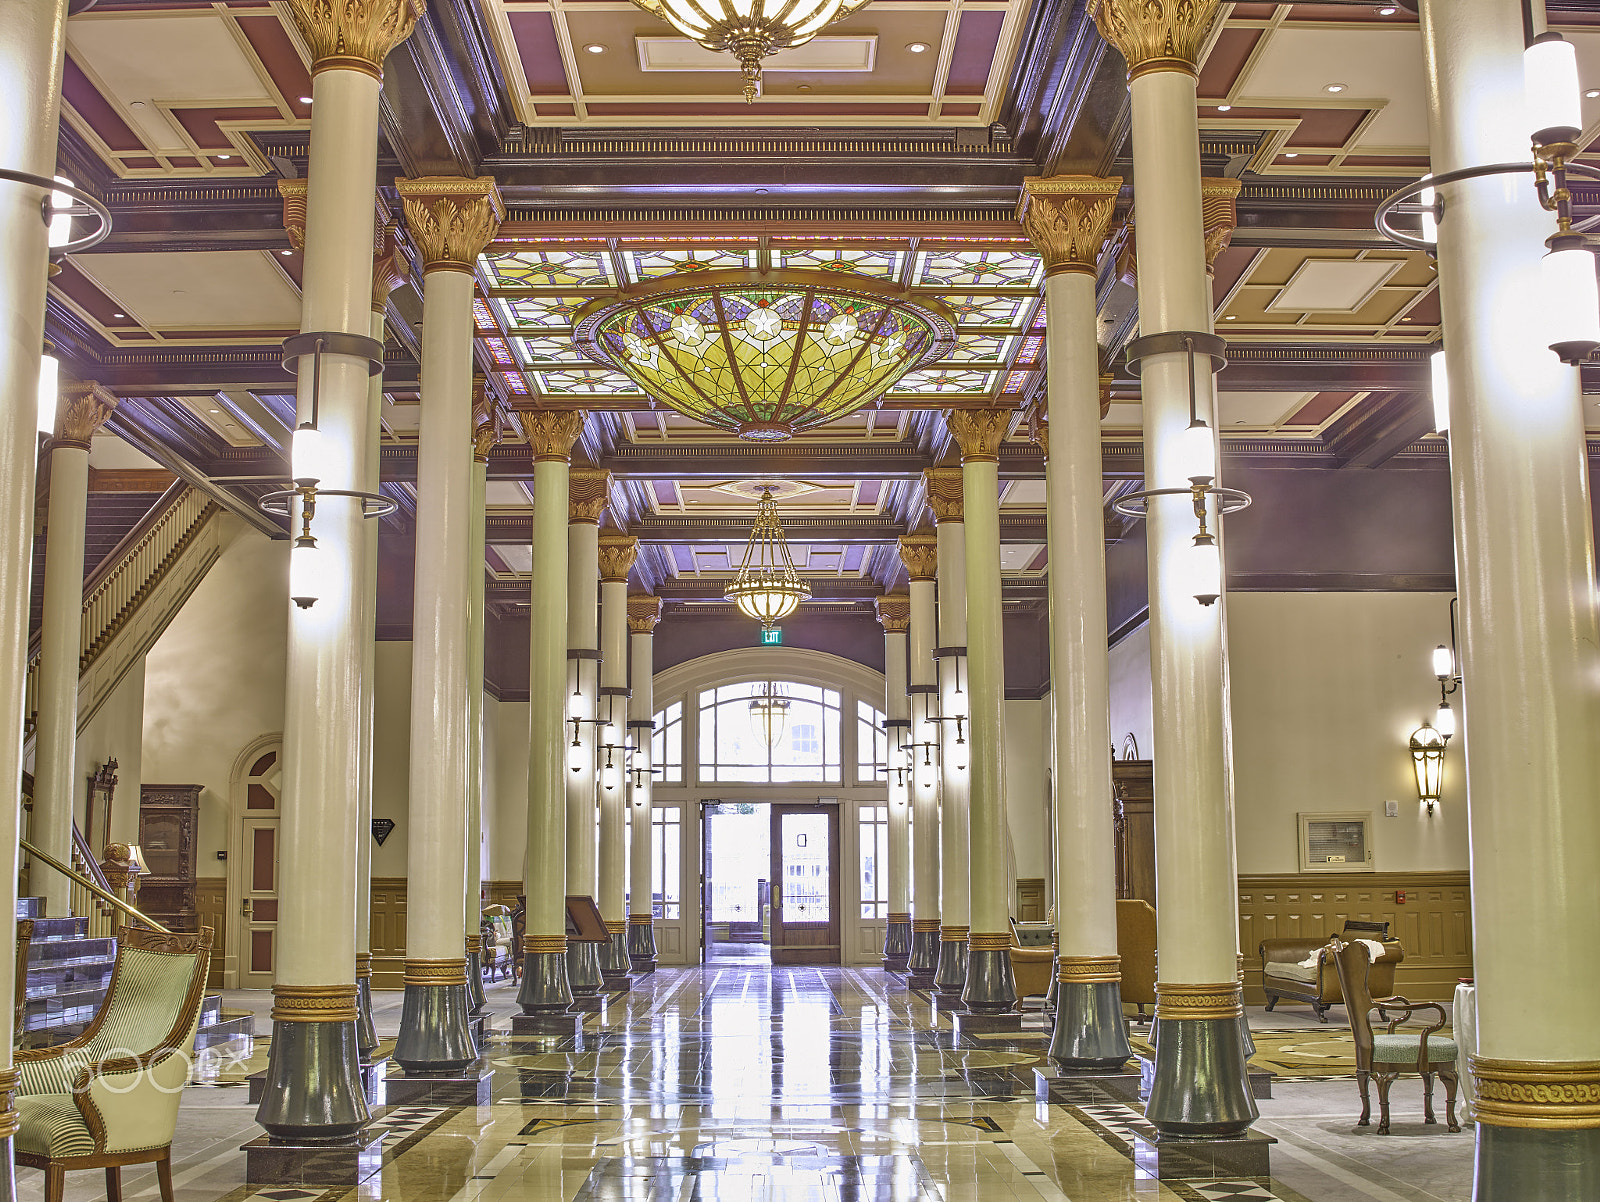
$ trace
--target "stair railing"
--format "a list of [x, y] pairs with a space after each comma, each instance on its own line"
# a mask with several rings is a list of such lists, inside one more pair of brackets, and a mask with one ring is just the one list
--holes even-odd
[[102, 893], [114, 895], [110, 884], [95, 857], [85, 837], [74, 820], [72, 832], [71, 865], [75, 873], [70, 889], [71, 914], [88, 918], [88, 936], [96, 938], [110, 937], [114, 932], [116, 910], [93, 890], [97, 886]]
[[[80, 632], [80, 675], [92, 664], [169, 571], [209, 519], [222, 508], [202, 492], [180, 481], [170, 486], [153, 508], [117, 545], [85, 581]], [[38, 672], [39, 634], [30, 642], [29, 663], [25, 679], [26, 735], [33, 732], [38, 714]]]
[[[173, 934], [169, 929], [116, 896], [110, 889], [97, 883], [84, 874], [43, 852], [26, 840], [19, 840], [20, 846], [29, 856], [68, 877], [73, 883], [73, 895], [76, 900], [79, 889], [159, 934]], [[93, 935], [93, 918], [91, 914], [91, 935]]]

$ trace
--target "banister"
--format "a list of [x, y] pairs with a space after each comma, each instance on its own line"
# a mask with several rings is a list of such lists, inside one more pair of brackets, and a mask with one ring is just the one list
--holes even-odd
[[19, 845], [27, 854], [59, 872], [119, 910], [160, 934], [172, 934], [173, 932], [81, 874], [40, 850], [25, 839], [19, 839]]

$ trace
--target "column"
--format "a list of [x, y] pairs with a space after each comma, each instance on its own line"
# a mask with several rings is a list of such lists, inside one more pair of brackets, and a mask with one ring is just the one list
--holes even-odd
[[493, 178], [426, 177], [396, 180], [408, 228], [424, 265], [424, 332], [417, 470], [406, 947], [403, 1004], [394, 1058], [407, 1073], [459, 1073], [478, 1057], [469, 1026], [465, 947], [465, 879], [469, 840], [468, 814], [470, 721], [469, 621], [474, 523], [473, 263], [497, 231], [504, 210]]
[[1054, 806], [1056, 837], [1057, 1006], [1050, 1056], [1065, 1069], [1116, 1069], [1131, 1057], [1120, 995], [1110, 749], [1109, 687], [1095, 268], [1109, 229], [1122, 180], [1085, 177], [1025, 179], [1021, 222], [1045, 263], [1049, 421], [1041, 443], [1046, 453]]
[[[13, 684], [0, 694], [0, 776], [5, 788], [20, 790], [24, 715], [23, 682], [28, 663], [28, 614], [38, 445], [35, 406], [17, 402], [4, 406], [0, 427], [0, 575], [0, 611], [13, 617], [0, 625], [0, 676]], [[67, 0], [0, 0], [0, 53], [8, 67], [0, 77], [0, 99], [9, 118], [0, 124], [0, 164], [48, 178], [56, 163]], [[0, 260], [0, 395], [16, 398], [36, 397], [42, 347], [48, 256], [46, 224], [40, 218], [45, 189], [0, 182], [0, 237], [8, 251]], [[18, 1121], [11, 1094], [17, 1080], [12, 1058], [12, 1018], [7, 1014], [0, 1043], [0, 1199], [14, 1197], [13, 1137]], [[0, 805], [0, 848], [5, 856], [0, 872], [0, 911], [15, 914], [20, 806]], [[14, 997], [14, 955], [0, 969], [0, 996]]]
[[1010, 1014], [1017, 1002], [1011, 962], [1004, 794], [1004, 656], [1000, 570], [998, 452], [1016, 411], [1008, 409], [949, 410], [946, 421], [961, 451], [966, 555], [967, 666], [971, 697], [969, 837], [970, 922], [969, 961], [962, 1004], [980, 1015]]
[[574, 1002], [566, 966], [565, 884], [567, 739], [567, 518], [571, 448], [582, 430], [585, 415], [580, 411], [526, 410], [516, 412], [534, 459], [534, 521], [530, 599], [530, 739], [528, 823], [524, 876], [526, 915], [523, 974], [517, 1000], [522, 1014], [513, 1018], [513, 1033], [573, 1033], [576, 1019], [566, 1013]]
[[628, 574], [638, 554], [638, 539], [610, 527], [600, 534], [599, 563], [601, 586], [601, 717], [608, 724], [600, 728], [598, 903], [611, 937], [601, 952], [601, 970], [607, 991], [622, 991], [628, 989], [630, 964], [627, 942], [626, 900], [627, 812], [627, 744], [631, 738], [628, 704]]
[[483, 715], [484, 711], [486, 489], [489, 454], [501, 438], [495, 399], [484, 376], [474, 377], [474, 452], [471, 543], [467, 566], [469, 594], [468, 619], [468, 833], [465, 888], [466, 926], [465, 946], [471, 1014], [475, 1017], [489, 1012], [482, 982], [480, 920], [482, 907], [482, 875], [484, 767]]
[[[593, 467], [572, 468], [569, 485], [567, 604], [568, 706], [568, 767], [565, 790], [567, 811], [565, 866], [567, 894], [595, 898], [598, 892], [596, 795], [598, 783], [599, 637], [598, 625], [599, 521], [610, 499], [610, 474]], [[567, 948], [568, 972], [576, 1007], [598, 1010], [603, 982], [598, 943], [576, 942]]]
[[[1159, 964], [1155, 1074], [1146, 1114], [1163, 1138], [1223, 1138], [1242, 1134], [1258, 1114], [1246, 1080], [1238, 978], [1236, 878], [1224, 637], [1225, 603], [1197, 604], [1185, 567], [1197, 525], [1187, 496], [1154, 498], [1147, 517], [1151, 650], [1156, 732], [1155, 771]], [[1138, 217], [1140, 322], [1144, 339], [1171, 332], [1209, 334], [1212, 309], [1205, 257], [1195, 94], [1197, 57], [1219, 5], [1213, 0], [1182, 6], [1140, 6], [1125, 0], [1099, 0], [1090, 7], [1102, 35], [1124, 55], [1130, 76]], [[1146, 487], [1188, 487], [1180, 443], [1190, 423], [1190, 358], [1180, 347], [1144, 355], [1141, 363]], [[1204, 354], [1194, 363], [1197, 414], [1215, 429], [1213, 380]]]
[[[1561, 364], [1549, 349], [1539, 264], [1557, 223], [1537, 205], [1530, 176], [1494, 178], [1442, 186], [1437, 248], [1445, 349], [1451, 386], [1449, 434], [1466, 721], [1472, 735], [1466, 758], [1473, 894], [1478, 1053], [1471, 1062], [1476, 1091], [1475, 1202], [1543, 1202], [1600, 1196], [1600, 1029], [1573, 1016], [1593, 1013], [1600, 972], [1591, 950], [1600, 944], [1600, 807], [1600, 701], [1594, 553], [1578, 369]], [[1517, 6], [1506, 0], [1427, 0], [1421, 13], [1435, 173], [1528, 158], [1529, 122], [1523, 115], [1522, 30]]]
[[962, 514], [962, 471], [958, 468], [933, 468], [924, 472], [927, 500], [935, 516], [937, 547], [937, 638], [934, 652], [940, 746], [940, 779], [941, 944], [936, 980], [942, 1007], [958, 1009], [967, 978], [970, 927], [970, 883], [968, 877], [969, 767], [967, 723], [953, 721], [959, 710], [964, 715], [967, 702], [965, 536]]
[[907, 646], [910, 617], [910, 597], [897, 591], [876, 598], [876, 615], [885, 632], [886, 726], [888, 757], [888, 835], [887, 864], [879, 868], [887, 873], [888, 914], [882, 962], [885, 971], [900, 974], [907, 973], [912, 944], [910, 869], [911, 856], [910, 757], [904, 746], [909, 733], [909, 696], [907, 692]]
[[653, 973], [658, 961], [653, 928], [653, 863], [652, 799], [653, 783], [652, 746], [653, 718], [653, 632], [660, 619], [662, 600], [645, 592], [628, 595], [628, 626], [630, 634], [632, 691], [629, 702], [629, 732], [636, 745], [634, 768], [629, 781], [630, 796], [628, 954], [634, 973]]
[[[315, 605], [289, 614], [280, 864], [280, 924], [271, 1049], [264, 1096], [256, 1118], [276, 1143], [353, 1141], [370, 1120], [357, 1069], [355, 957], [357, 847], [369, 834], [358, 827], [363, 662], [358, 581], [366, 542], [361, 503], [350, 498], [328, 497], [317, 508], [315, 535], [327, 582]], [[369, 338], [375, 218], [372, 191], [377, 168], [377, 115], [383, 58], [409, 34], [422, 8], [416, 0], [379, 0], [368, 7], [293, 8], [300, 33], [311, 52], [314, 113], [309, 155], [301, 331]], [[365, 354], [340, 351], [323, 356], [317, 417], [323, 448], [325, 489], [360, 490], [364, 480], [370, 362]], [[301, 357], [298, 374], [298, 421], [312, 420], [312, 358]]]
[[936, 641], [935, 594], [937, 547], [935, 536], [924, 531], [901, 536], [898, 549], [909, 574], [909, 632], [907, 686], [910, 713], [907, 745], [911, 763], [911, 818], [913, 845], [912, 940], [907, 986], [918, 989], [935, 988], [940, 946], [939, 767], [934, 755], [937, 745], [937, 724], [928, 720], [935, 689], [932, 654]]
[[[63, 863], [72, 863], [74, 800], [77, 789], [74, 762], [77, 728], [90, 439], [116, 408], [117, 398], [100, 384], [87, 381], [61, 384], [55, 430], [51, 443], [40, 660], [38, 672], [39, 711], [35, 749], [35, 787], [32, 829], [34, 845]], [[50, 917], [71, 915], [70, 879], [39, 864], [30, 878]]]

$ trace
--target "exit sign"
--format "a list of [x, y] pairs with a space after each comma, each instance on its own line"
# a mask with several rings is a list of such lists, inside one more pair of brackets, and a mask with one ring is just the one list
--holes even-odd
[[777, 646], [782, 644], [782, 633], [781, 628], [763, 628], [760, 633], [760, 643], [764, 646]]

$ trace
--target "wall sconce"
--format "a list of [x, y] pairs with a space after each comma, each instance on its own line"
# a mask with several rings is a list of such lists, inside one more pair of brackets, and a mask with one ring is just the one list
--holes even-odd
[[631, 741], [631, 756], [626, 771], [631, 787], [631, 801], [636, 810], [649, 810], [651, 803], [651, 787], [655, 773], [664, 773], [664, 769], [651, 764], [652, 738], [655, 725], [653, 719], [630, 720], [627, 725]]
[[59, 360], [55, 357], [55, 346], [46, 339], [40, 364], [37, 398], [37, 427], [39, 434], [49, 437], [53, 437], [59, 397]]
[[[942, 729], [941, 753], [950, 757], [953, 767], [959, 772], [967, 769], [969, 757], [969, 745], [963, 734], [970, 715], [970, 690], [967, 683], [967, 648], [961, 647], [937, 647], [933, 652], [937, 676], [940, 682], [938, 697], [940, 710], [936, 719]], [[950, 737], [946, 723], [953, 724], [954, 741]]]
[[634, 749], [626, 740], [616, 719], [616, 710], [619, 700], [625, 705], [631, 691], [626, 686], [605, 686], [600, 689], [605, 715], [597, 722], [598, 737], [603, 740], [600, 749], [605, 752], [605, 759], [600, 770], [600, 784], [603, 791], [614, 791], [619, 787]]
[[308, 354], [314, 358], [310, 419], [296, 427], [291, 440], [291, 488], [270, 491], [256, 502], [263, 512], [294, 520], [293, 502], [299, 499], [301, 531], [294, 539], [290, 556], [290, 597], [298, 608], [310, 608], [326, 589], [328, 564], [311, 530], [318, 497], [351, 497], [361, 501], [363, 518], [378, 518], [396, 511], [397, 503], [381, 494], [319, 487], [328, 472], [326, 451], [319, 426], [321, 360], [325, 351], [367, 359], [369, 375], [379, 375], [383, 369], [383, 345], [371, 337], [337, 332], [317, 332], [297, 334], [283, 342], [283, 368], [297, 374], [301, 357]]
[[1206, 498], [1214, 494], [1218, 499], [1217, 519], [1248, 507], [1253, 499], [1244, 491], [1215, 486], [1217, 447], [1214, 430], [1198, 415], [1195, 358], [1197, 351], [1210, 358], [1213, 374], [1226, 366], [1226, 341], [1212, 334], [1193, 331], [1174, 331], [1140, 337], [1129, 344], [1127, 351], [1128, 370], [1136, 373], [1142, 358], [1183, 350], [1188, 358], [1190, 424], [1182, 435], [1175, 456], [1184, 475], [1190, 480], [1189, 486], [1147, 489], [1122, 496], [1113, 503], [1113, 511], [1125, 517], [1142, 518], [1147, 515], [1149, 497], [1168, 495], [1190, 495], [1198, 527], [1183, 569], [1189, 577], [1189, 588], [1199, 604], [1211, 607], [1219, 598], [1223, 589], [1220, 550], [1207, 526]]
[[881, 769], [889, 778], [891, 800], [902, 804], [904, 800], [903, 793], [898, 796], [895, 790], [905, 790], [909, 785], [910, 767], [908, 750], [911, 724], [909, 719], [891, 719], [886, 720], [884, 726], [888, 751], [888, 763]]
[[[1590, 356], [1600, 344], [1600, 284], [1585, 232], [1596, 219], [1573, 224], [1569, 173], [1600, 180], [1600, 169], [1573, 161], [1582, 127], [1581, 97], [1574, 46], [1556, 32], [1531, 35], [1531, 11], [1524, 0], [1524, 27], [1528, 32], [1524, 55], [1526, 113], [1531, 123], [1531, 162], [1491, 164], [1426, 176], [1383, 200], [1375, 212], [1376, 230], [1395, 243], [1432, 253], [1436, 246], [1436, 224], [1444, 218], [1444, 206], [1435, 191], [1444, 184], [1497, 175], [1532, 173], [1540, 205], [1556, 215], [1557, 231], [1546, 239], [1547, 252], [1541, 263], [1541, 290], [1550, 347], [1564, 363], [1574, 366]], [[1417, 215], [1423, 220], [1420, 236], [1393, 228], [1389, 218], [1396, 214]]]
[[1413, 761], [1419, 799], [1426, 804], [1429, 814], [1433, 813], [1440, 798], [1442, 782], [1442, 773], [1446, 749], [1446, 739], [1431, 725], [1425, 723], [1410, 736], [1409, 746]]
[[584, 746], [580, 730], [585, 723], [598, 729], [605, 721], [591, 716], [590, 693], [584, 682], [584, 663], [592, 663], [592, 679], [597, 681], [601, 656], [597, 649], [568, 648], [566, 654], [570, 668], [573, 687], [567, 702], [567, 720], [571, 727], [571, 739], [568, 745], [568, 768], [575, 773], [582, 771], [587, 760], [590, 767], [595, 766], [595, 751]]
[[1458, 732], [1454, 712], [1447, 698], [1461, 687], [1462, 677], [1459, 670], [1459, 658], [1457, 648], [1457, 598], [1451, 597], [1450, 608], [1451, 640], [1449, 646], [1438, 645], [1431, 654], [1434, 674], [1439, 684], [1441, 697], [1434, 726], [1446, 742]]
[[[906, 740], [899, 749], [905, 754], [914, 779], [926, 789], [932, 789], [936, 778], [934, 758], [940, 750], [940, 724], [936, 708], [938, 691], [937, 684], [908, 685], [912, 717], [906, 728]], [[922, 757], [920, 767], [924, 770], [918, 773], [917, 754], [920, 750]]]

